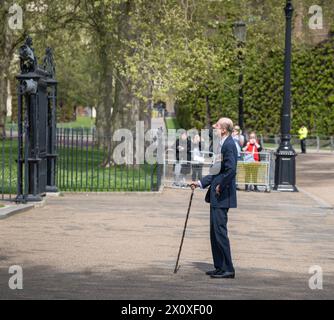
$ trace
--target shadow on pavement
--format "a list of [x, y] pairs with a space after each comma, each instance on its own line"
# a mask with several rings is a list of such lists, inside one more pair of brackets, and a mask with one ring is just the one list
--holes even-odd
[[236, 280], [223, 280], [211, 279], [203, 273], [213, 266], [202, 262], [196, 262], [191, 266], [183, 266], [175, 276], [171, 270], [153, 267], [148, 269], [118, 270], [111, 270], [107, 272], [94, 272], [94, 270], [85, 270], [81, 272], [62, 272], [46, 266], [40, 266], [24, 268], [24, 290], [15, 291], [8, 289], [8, 270], [0, 267], [0, 299], [131, 299], [202, 299], [207, 300], [226, 299], [334, 299], [334, 275], [324, 276], [324, 290], [310, 290], [308, 286], [308, 280], [311, 275], [306, 275], [280, 272], [275, 270], [254, 268], [246, 270], [236, 269], [237, 276]]

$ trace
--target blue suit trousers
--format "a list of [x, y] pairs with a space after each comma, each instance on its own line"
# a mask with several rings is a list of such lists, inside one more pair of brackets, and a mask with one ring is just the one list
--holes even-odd
[[212, 252], [214, 264], [214, 268], [223, 270], [227, 272], [234, 272], [234, 267], [232, 261], [232, 259], [227, 227], [228, 219], [228, 213], [229, 209], [210, 206], [210, 236]]

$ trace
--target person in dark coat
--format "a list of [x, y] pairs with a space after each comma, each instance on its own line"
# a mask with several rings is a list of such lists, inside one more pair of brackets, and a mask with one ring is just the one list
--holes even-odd
[[[191, 149], [191, 140], [188, 136], [186, 131], [183, 131], [180, 136], [181, 137], [176, 140], [176, 157], [177, 163], [174, 169], [175, 169], [176, 173], [176, 184], [177, 186], [181, 186], [186, 185], [185, 180], [185, 176], [190, 174], [191, 172], [191, 160], [192, 156]], [[180, 172], [178, 172], [179, 170], [180, 167]]]
[[210, 235], [212, 252], [215, 270], [206, 272], [213, 278], [219, 278], [223, 279], [235, 277], [235, 270], [233, 265], [227, 227], [229, 208], [237, 208], [236, 180], [236, 176], [238, 152], [234, 141], [231, 135], [233, 130], [233, 121], [227, 118], [221, 118], [214, 126], [217, 134], [219, 134], [221, 149], [221, 163], [217, 171], [204, 177], [197, 182], [191, 182], [192, 189], [199, 187], [203, 189], [209, 187], [205, 199], [206, 202], [210, 203]]

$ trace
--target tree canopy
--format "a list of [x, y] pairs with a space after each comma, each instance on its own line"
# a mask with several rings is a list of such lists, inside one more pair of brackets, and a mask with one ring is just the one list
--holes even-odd
[[[135, 120], [143, 120], [149, 128], [152, 107], [154, 102], [172, 97], [176, 102], [177, 114], [180, 124], [186, 128], [208, 126], [212, 120], [225, 114], [236, 121], [238, 109], [239, 73], [241, 67], [244, 74], [244, 86], [245, 120], [247, 128], [270, 134], [278, 133], [282, 99], [284, 32], [285, 20], [283, 8], [285, 0], [223, 0], [219, 1], [187, 0], [41, 0], [32, 2], [27, 0], [16, 1], [23, 9], [23, 30], [11, 30], [8, 25], [10, 1], [1, 0], [0, 47], [0, 126], [5, 120], [6, 81], [15, 84], [14, 78], [18, 70], [15, 52], [27, 34], [32, 35], [36, 52], [40, 59], [48, 45], [54, 49], [59, 85], [58, 100], [62, 108], [59, 115], [63, 120], [69, 120], [75, 106], [95, 106], [97, 110], [97, 127], [99, 135], [108, 136], [119, 127], [133, 128]], [[333, 52], [333, 42], [330, 35], [332, 28], [330, 22], [334, 14], [330, 1], [321, 1], [324, 17], [324, 29], [316, 31], [309, 28], [311, 1], [295, 0], [293, 79], [293, 127], [295, 131], [302, 121], [307, 123], [313, 133], [332, 135], [334, 127]], [[243, 47], [238, 46], [232, 31], [233, 22], [244, 20], [247, 25], [247, 41]], [[244, 57], [241, 66], [238, 56], [241, 49]]]

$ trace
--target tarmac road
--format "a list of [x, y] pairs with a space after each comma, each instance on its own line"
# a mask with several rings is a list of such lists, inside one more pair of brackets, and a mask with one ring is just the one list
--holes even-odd
[[[333, 204], [333, 178], [332, 155], [313, 155], [298, 156], [298, 185], [305, 191], [297, 193], [239, 193], [239, 208], [230, 211], [229, 230], [237, 276], [236, 280], [215, 280], [209, 278], [203, 273], [212, 268], [209, 238], [209, 207], [204, 202], [204, 191], [196, 191], [181, 259], [181, 268], [176, 276], [173, 271], [189, 199], [190, 191], [167, 189], [161, 194], [67, 194], [63, 197], [48, 199], [47, 205], [0, 221], [0, 299], [207, 299], [334, 299], [334, 211], [321, 203]], [[23, 269], [23, 290], [11, 290], [8, 286], [8, 268], [12, 265], [20, 265]], [[323, 271], [323, 290], [310, 290], [309, 285], [309, 267], [319, 264]]]

